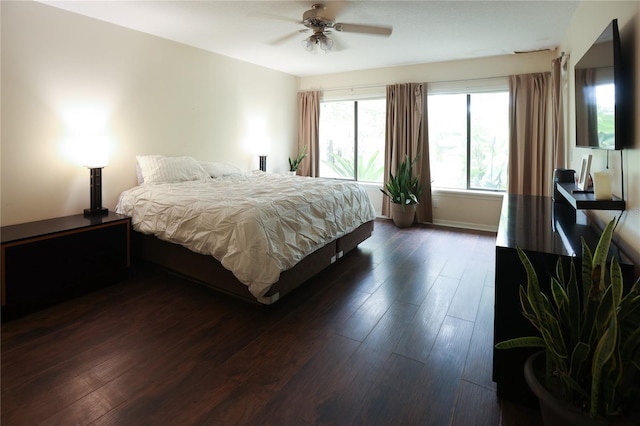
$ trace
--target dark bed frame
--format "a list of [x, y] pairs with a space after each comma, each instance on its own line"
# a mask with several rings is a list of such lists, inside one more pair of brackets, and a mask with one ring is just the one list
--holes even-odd
[[195, 253], [180, 245], [167, 242], [160, 240], [154, 236], [136, 232], [132, 232], [132, 249], [134, 256], [161, 266], [171, 272], [207, 286], [217, 290], [253, 303], [272, 304], [319, 272], [335, 262], [345, 254], [356, 247], [360, 243], [370, 237], [373, 231], [373, 220], [363, 224], [350, 233], [344, 236], [332, 241], [303, 259], [292, 268], [281, 273], [279, 281], [273, 284], [269, 291], [261, 298], [257, 299], [249, 292], [248, 287], [237, 279], [232, 272], [223, 267], [220, 262], [211, 256]]

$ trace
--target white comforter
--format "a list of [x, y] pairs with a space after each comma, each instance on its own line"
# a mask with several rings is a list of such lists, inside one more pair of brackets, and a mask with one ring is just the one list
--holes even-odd
[[281, 272], [289, 269], [306, 256], [329, 242], [350, 232], [362, 224], [375, 218], [375, 212], [367, 193], [357, 183], [302, 177], [296, 177], [255, 172], [250, 175], [236, 175], [202, 181], [141, 185], [125, 191], [120, 196], [116, 211], [131, 216], [134, 229], [139, 232], [154, 235], [163, 240], [180, 244], [195, 252], [213, 256], [245, 284], [256, 298], [262, 297], [279, 278]]

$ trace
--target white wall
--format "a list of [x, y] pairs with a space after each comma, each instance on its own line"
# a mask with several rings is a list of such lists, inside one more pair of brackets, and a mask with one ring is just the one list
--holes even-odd
[[[550, 71], [551, 61], [555, 52], [539, 52], [534, 53], [416, 65], [300, 78], [300, 90], [325, 90], [330, 97], [339, 89], [347, 89], [354, 88], [365, 93], [381, 89], [383, 94], [385, 84], [412, 82], [425, 82], [468, 81], [469, 85], [477, 84], [477, 79], [481, 79], [519, 74]], [[488, 193], [481, 193], [473, 191], [453, 191], [434, 189], [433, 198], [437, 203], [433, 210], [434, 223], [442, 225], [492, 231], [497, 230], [503, 198], [502, 194]], [[381, 212], [382, 196], [380, 191], [369, 191], [377, 213]]]
[[1, 2], [2, 53], [1, 78], [2, 92], [1, 169], [1, 225], [6, 225], [79, 213], [89, 206], [89, 173], [78, 157], [78, 146], [94, 135], [106, 135], [111, 143], [110, 165], [104, 169], [103, 206], [113, 209], [120, 191], [136, 185], [135, 154], [191, 155], [199, 159], [231, 162], [246, 170], [258, 169], [258, 158], [248, 145], [264, 135], [272, 141], [267, 170], [277, 172], [288, 170], [287, 157], [296, 154], [298, 78], [33, 2]]
[[[582, 1], [576, 10], [561, 46], [561, 50], [570, 55], [570, 100], [574, 97], [573, 66], [588, 49], [613, 18], [617, 19], [621, 38], [623, 60], [634, 81], [632, 98], [634, 103], [634, 112], [632, 120], [635, 124], [635, 133], [629, 149], [609, 153], [609, 170], [612, 175], [612, 183], [613, 194], [622, 195], [622, 183], [624, 178], [624, 197], [626, 201], [626, 211], [622, 215], [614, 238], [636, 259], [640, 259], [640, 82], [638, 78], [640, 66], [640, 2], [621, 1]], [[573, 103], [569, 104], [569, 135], [567, 146], [570, 157], [571, 168], [578, 170], [583, 154], [592, 154], [592, 172], [605, 170], [607, 165], [607, 151], [579, 148], [575, 148], [575, 109]], [[607, 222], [622, 213], [615, 211], [594, 211], [589, 212], [591, 216], [602, 222]]]

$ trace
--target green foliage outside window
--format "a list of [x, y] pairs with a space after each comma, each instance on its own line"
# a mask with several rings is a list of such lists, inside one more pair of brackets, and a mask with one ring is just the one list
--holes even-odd
[[[379, 150], [373, 153], [368, 159], [361, 155], [358, 156], [358, 173], [357, 180], [368, 182], [381, 182], [384, 172], [384, 165], [378, 159], [380, 152]], [[329, 161], [323, 161], [323, 164], [330, 168], [339, 176], [346, 179], [353, 179], [355, 175], [355, 171], [353, 158], [339, 156], [335, 153], [331, 153]]]

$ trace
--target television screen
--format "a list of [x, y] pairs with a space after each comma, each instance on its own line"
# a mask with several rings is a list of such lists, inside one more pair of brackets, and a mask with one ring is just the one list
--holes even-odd
[[605, 149], [622, 149], [621, 125], [622, 90], [621, 83], [620, 44], [617, 20], [613, 20], [583, 56], [575, 65], [575, 104], [576, 126], [576, 146]]

